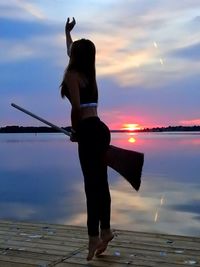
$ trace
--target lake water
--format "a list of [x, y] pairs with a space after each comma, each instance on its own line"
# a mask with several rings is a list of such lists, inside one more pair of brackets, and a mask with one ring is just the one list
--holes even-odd
[[[144, 152], [145, 156], [141, 188], [139, 192], [134, 191], [130, 185], [117, 173], [109, 167], [109, 178], [112, 201], [112, 228], [141, 231], [200, 236], [200, 133], [151, 133], [119, 134], [113, 133], [112, 138], [112, 144], [124, 148]], [[86, 225], [86, 208], [82, 174], [79, 164], [76, 143], [72, 143], [64, 134], [0, 134], [0, 219], [14, 219], [26, 221], [32, 221], [80, 225]]]

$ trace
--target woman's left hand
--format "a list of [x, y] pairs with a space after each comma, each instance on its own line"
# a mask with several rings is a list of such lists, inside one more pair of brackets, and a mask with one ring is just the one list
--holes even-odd
[[72, 20], [70, 23], [70, 18], [68, 17], [65, 27], [65, 32], [67, 33], [71, 32], [74, 27], [76, 23], [74, 16]]

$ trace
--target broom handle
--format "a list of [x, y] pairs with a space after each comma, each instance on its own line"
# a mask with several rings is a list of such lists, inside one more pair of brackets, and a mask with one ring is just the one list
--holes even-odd
[[[142, 169], [143, 164], [144, 156], [143, 154], [135, 151], [128, 151], [124, 149], [118, 148], [111, 145], [108, 150], [107, 153], [106, 157], [107, 165], [112, 168], [125, 178], [132, 186], [136, 191], [138, 191], [140, 186], [141, 180], [140, 181]], [[13, 103], [10, 105], [21, 111], [46, 124], [59, 131], [71, 137], [71, 133], [53, 124], [23, 108]], [[136, 165], [135, 170], [133, 167], [135, 162]]]
[[46, 124], [59, 131], [69, 136], [71, 136], [71, 133], [65, 130], [64, 129], [57, 126], [40, 117], [25, 109], [13, 103], [11, 103], [11, 107], [12, 106], [17, 109], [27, 114], [40, 121]]

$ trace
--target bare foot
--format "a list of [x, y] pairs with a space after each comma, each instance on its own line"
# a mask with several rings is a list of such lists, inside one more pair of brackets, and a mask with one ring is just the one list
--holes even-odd
[[94, 256], [96, 251], [100, 248], [102, 244], [102, 240], [98, 237], [100, 236], [95, 236], [93, 237], [89, 236], [88, 254], [87, 259], [88, 261], [92, 260], [92, 259]]
[[114, 232], [113, 234], [112, 230], [108, 229], [104, 230], [102, 230], [101, 233], [101, 237], [102, 241], [101, 244], [97, 250], [95, 254], [97, 256], [98, 256], [104, 252], [107, 248], [108, 244], [114, 237]]

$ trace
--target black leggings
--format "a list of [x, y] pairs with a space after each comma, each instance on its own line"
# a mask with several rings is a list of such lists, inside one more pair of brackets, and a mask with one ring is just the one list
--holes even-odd
[[107, 176], [107, 165], [105, 161], [105, 155], [110, 143], [110, 132], [107, 126], [97, 117], [91, 117], [81, 121], [78, 128], [77, 132], [78, 138], [78, 143], [79, 157], [82, 170], [84, 178], [85, 189], [87, 204], [87, 218], [88, 236], [95, 236], [99, 235], [99, 225], [101, 229], [110, 229], [110, 223], [111, 201]]

